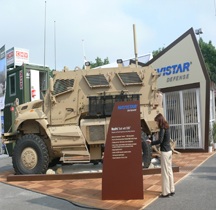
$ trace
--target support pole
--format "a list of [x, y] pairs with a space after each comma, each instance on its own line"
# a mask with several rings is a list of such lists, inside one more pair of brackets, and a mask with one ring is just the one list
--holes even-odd
[[134, 40], [134, 49], [135, 57], [136, 67], [138, 67], [138, 59], [137, 54], [138, 56], [137, 50], [137, 46], [136, 33], [136, 26], [137, 25], [133, 24], [133, 28]]

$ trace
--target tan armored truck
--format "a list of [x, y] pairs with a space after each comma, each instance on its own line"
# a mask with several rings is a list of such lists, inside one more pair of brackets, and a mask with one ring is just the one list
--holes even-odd
[[151, 147], [146, 143], [144, 135], [150, 135], [158, 130], [153, 118], [159, 113], [163, 113], [162, 102], [162, 95], [156, 89], [158, 75], [153, 66], [139, 67], [132, 65], [124, 68], [120, 60], [117, 68], [109, 68], [91, 69], [87, 65], [85, 70], [78, 67], [71, 71], [66, 67], [61, 71], [54, 72], [54, 79], [50, 78], [50, 86], [43, 100], [34, 101], [16, 106], [16, 118], [14, 124], [16, 133], [3, 133], [2, 138], [4, 143], [16, 142], [13, 152], [13, 164], [16, 174], [36, 174], [45, 173], [49, 165], [55, 165], [60, 158], [65, 163], [91, 162], [96, 163], [102, 159], [109, 124], [115, 102], [120, 101], [127, 101], [140, 100], [140, 116], [142, 131], [142, 146], [144, 167], [148, 167], [152, 157]]

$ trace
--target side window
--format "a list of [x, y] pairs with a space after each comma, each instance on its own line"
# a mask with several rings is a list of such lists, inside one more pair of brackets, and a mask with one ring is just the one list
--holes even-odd
[[102, 75], [88, 75], [84, 76], [85, 79], [88, 84], [91, 88], [100, 87], [109, 87], [109, 84], [104, 75], [100, 74]]
[[130, 72], [126, 73], [118, 73], [117, 75], [124, 86], [131, 85], [141, 85], [143, 84], [142, 81], [139, 76], [136, 72]]
[[54, 85], [54, 90], [53, 95], [57, 95], [62, 93], [65, 92], [69, 91], [73, 89], [74, 81], [74, 79], [57, 79]]
[[9, 95], [11, 96], [15, 96], [16, 94], [16, 77], [15, 72], [13, 75], [12, 73], [9, 77]]

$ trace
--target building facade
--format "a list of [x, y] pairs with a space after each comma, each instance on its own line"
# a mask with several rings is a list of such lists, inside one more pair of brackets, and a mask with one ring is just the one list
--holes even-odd
[[193, 28], [191, 28], [145, 65], [152, 65], [157, 71], [159, 76], [158, 81], [157, 88], [160, 89], [163, 94], [163, 98], [164, 114], [170, 125], [171, 138], [177, 141], [177, 145], [176, 148], [181, 151], [194, 152], [207, 152], [209, 143], [209, 130], [215, 120], [215, 112], [214, 93], [208, 73]]

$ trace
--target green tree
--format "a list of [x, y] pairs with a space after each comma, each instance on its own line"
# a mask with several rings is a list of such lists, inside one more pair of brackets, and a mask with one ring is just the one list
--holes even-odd
[[104, 65], [109, 64], [109, 60], [108, 57], [104, 59]]
[[106, 65], [104, 64], [109, 64], [109, 60], [108, 57], [104, 59], [104, 60], [103, 62], [101, 58], [97, 57], [95, 60], [96, 62], [95, 63], [91, 62], [90, 63], [90, 68], [95, 68], [99, 66]]
[[216, 50], [214, 46], [213, 46], [211, 41], [208, 42], [210, 43], [205, 43], [201, 37], [199, 40], [199, 45], [205, 62], [207, 70], [209, 74], [210, 78], [212, 82], [216, 83]]
[[54, 77], [53, 72], [54, 71], [56, 70], [54, 68], [53, 70], [49, 70], [49, 77], [52, 78]]
[[163, 46], [162, 48], [160, 48], [157, 50], [152, 52], [153, 57], [154, 57], [159, 54], [159, 53], [165, 49]]

